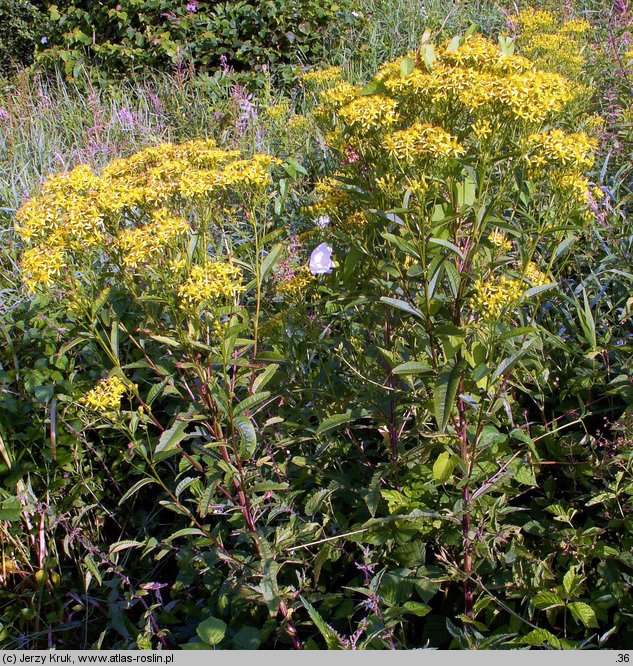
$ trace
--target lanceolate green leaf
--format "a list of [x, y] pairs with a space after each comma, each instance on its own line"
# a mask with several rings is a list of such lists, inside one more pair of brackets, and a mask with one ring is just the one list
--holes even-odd
[[449, 421], [459, 384], [464, 365], [463, 361], [455, 362], [451, 361], [444, 366], [440, 372], [437, 379], [434, 391], [434, 410], [437, 423], [440, 432], [444, 432]]
[[241, 459], [247, 459], [253, 456], [257, 445], [257, 436], [253, 425], [250, 419], [242, 415], [234, 417], [234, 422], [240, 434], [240, 444], [239, 451]]
[[324, 639], [329, 650], [340, 650], [341, 646], [337, 636], [333, 629], [326, 623], [314, 607], [302, 596], [300, 596], [301, 601], [306, 609], [311, 619]]

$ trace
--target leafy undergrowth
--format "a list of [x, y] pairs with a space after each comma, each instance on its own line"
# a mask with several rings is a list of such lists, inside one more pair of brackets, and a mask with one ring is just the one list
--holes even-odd
[[[625, 648], [631, 644], [633, 392], [631, 358], [630, 97], [626, 10], [579, 5], [572, 16], [527, 8], [517, 16], [486, 5], [446, 16], [431, 2], [422, 17], [411, 3], [374, 1], [324, 68], [309, 67], [299, 88], [281, 93], [269, 79], [253, 94], [227, 66], [213, 76], [177, 73], [99, 87], [23, 74], [8, 82], [0, 101], [3, 239], [0, 318], [0, 646], [5, 647], [200, 649]], [[487, 36], [466, 27], [476, 18]]]

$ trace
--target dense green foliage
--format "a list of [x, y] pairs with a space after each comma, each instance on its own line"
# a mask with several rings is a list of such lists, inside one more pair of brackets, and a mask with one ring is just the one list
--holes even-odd
[[4, 0], [0, 5], [0, 76], [6, 76], [25, 66], [30, 65], [33, 61], [36, 46], [44, 35], [45, 17], [34, 5], [27, 0]]
[[305, 62], [319, 61], [325, 54], [329, 41], [350, 21], [354, 20], [347, 2], [334, 4], [320, 0], [249, 1], [227, 2], [215, 1], [185, 2], [178, 0], [123, 0], [117, 4], [76, 0], [64, 2], [44, 2], [50, 18], [48, 41], [39, 54], [39, 63], [54, 67], [61, 62], [66, 75], [76, 78], [84, 67], [89, 66], [92, 73], [106, 79], [149, 68], [162, 69], [170, 67], [192, 66], [203, 71], [216, 69], [223, 63], [242, 71], [250, 71], [268, 65], [276, 71]]
[[[244, 72], [269, 61], [274, 36], [251, 35], [240, 47], [235, 25], [205, 52], [177, 51], [222, 11], [248, 13], [251, 3], [179, 3], [125, 1], [130, 33], [119, 34], [124, 19], [98, 3], [60, 2], [47, 58], [64, 57], [71, 83], [28, 72], [9, 80], [0, 93], [0, 644], [4, 648], [456, 648], [628, 648], [633, 640], [633, 233], [630, 220], [633, 145], [626, 10], [580, 3], [571, 15], [524, 13], [504, 31], [503, 7], [482, 1], [446, 15], [444, 4], [388, 0], [371, 0], [359, 25], [351, 17], [327, 50], [333, 7], [291, 2], [273, 22], [271, 2], [266, 25], [297, 26], [299, 4], [316, 21], [317, 29], [282, 46], [284, 63], [306, 59], [311, 66], [300, 87], [282, 93], [266, 73], [256, 94], [246, 92], [239, 73], [227, 66], [212, 76], [183, 69], [150, 77], [144, 69], [186, 63], [215, 70], [220, 54]], [[91, 39], [88, 20], [100, 26], [106, 39]], [[472, 28], [454, 35], [472, 21], [481, 24], [491, 41]], [[145, 76], [112, 83], [138, 67]]]

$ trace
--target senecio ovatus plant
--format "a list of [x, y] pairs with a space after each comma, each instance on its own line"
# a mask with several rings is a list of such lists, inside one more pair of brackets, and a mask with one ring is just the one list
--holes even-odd
[[[146, 483], [161, 486], [161, 505], [186, 518], [185, 536], [200, 540], [226, 568], [217, 572], [217, 589], [239, 577], [239, 587], [268, 607], [272, 618], [280, 614], [280, 628], [296, 646], [300, 644], [291, 618], [276, 582], [277, 563], [259, 525], [263, 506], [275, 484], [261, 484], [263, 469], [272, 460], [260, 446], [256, 414], [275, 398], [264, 388], [279, 366], [258, 348], [263, 286], [283, 248], [280, 243], [271, 246], [271, 239], [281, 234], [271, 229], [272, 171], [280, 162], [265, 154], [243, 157], [238, 151], [222, 150], [210, 139], [179, 144], [163, 144], [111, 162], [99, 173], [84, 165], [48, 179], [39, 195], [27, 201], [17, 213], [17, 229], [26, 244], [21, 263], [25, 283], [30, 292], [46, 291], [66, 307], [68, 327], [78, 336], [67, 344], [84, 346], [103, 363], [103, 375], [75, 404], [60, 395], [68, 415], [74, 410], [88, 429], [124, 435], [133, 469], [143, 477], [131, 486], [122, 501], [129, 501]], [[223, 638], [206, 630], [209, 611], [199, 610], [206, 623], [197, 633], [209, 643]], [[166, 641], [164, 634], [150, 623], [146, 641]], [[220, 534], [219, 524], [238, 535], [241, 547]], [[165, 469], [179, 455], [175, 481]], [[113, 554], [135, 547], [128, 542], [112, 545]], [[156, 555], [159, 560], [173, 549], [166, 545]], [[159, 548], [155, 538], [146, 553]], [[244, 544], [240, 529], [250, 536]]]
[[[497, 44], [471, 32], [434, 47], [424, 35], [420, 49], [383, 66], [365, 88], [344, 81], [340, 67], [310, 72], [304, 85], [315, 94], [319, 118], [336, 165], [334, 173], [317, 182], [310, 215], [330, 217], [330, 241], [340, 268], [332, 274], [331, 326], [340, 326], [345, 314], [349, 320], [338, 349], [342, 367], [352, 368], [348, 381], [352, 387], [348, 417], [373, 413], [394, 463], [403, 457], [409, 469], [431, 469], [438, 492], [422, 489], [414, 474], [381, 491], [393, 515], [442, 506], [450, 525], [438, 544], [456, 542], [449, 534], [451, 519], [461, 524], [460, 552], [441, 546], [437, 555], [453, 581], [463, 581], [464, 621], [471, 626], [478, 611], [478, 571], [483, 561], [491, 562], [513, 533], [500, 527], [496, 517], [509, 496], [537, 483], [539, 455], [516, 399], [548, 379], [546, 339], [539, 317], [550, 301], [564, 297], [565, 255], [592, 222], [591, 205], [602, 193], [585, 177], [594, 160], [595, 140], [584, 133], [570, 133], [559, 127], [575, 97], [575, 86], [559, 73], [540, 71], [529, 59], [515, 54], [513, 41], [502, 37]], [[427, 540], [432, 530], [420, 527], [420, 538]], [[576, 614], [578, 620], [591, 626], [595, 620]]]

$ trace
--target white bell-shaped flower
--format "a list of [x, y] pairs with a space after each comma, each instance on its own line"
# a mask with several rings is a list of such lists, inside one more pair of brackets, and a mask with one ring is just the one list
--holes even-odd
[[309, 267], [312, 274], [316, 275], [321, 274], [331, 274], [334, 264], [331, 258], [332, 250], [326, 243], [322, 243], [314, 249], [310, 257]]

